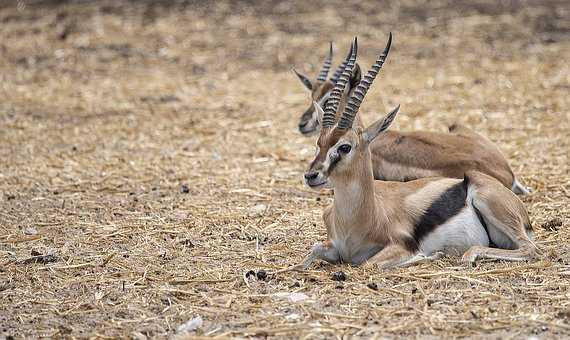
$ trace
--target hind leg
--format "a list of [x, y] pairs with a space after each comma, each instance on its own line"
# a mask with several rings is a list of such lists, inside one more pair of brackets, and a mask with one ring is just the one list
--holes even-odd
[[475, 246], [471, 247], [462, 257], [462, 261], [470, 263], [476, 262], [479, 259], [493, 259], [511, 261], [521, 261], [530, 260], [536, 258], [537, 252], [533, 244], [529, 245], [525, 245], [513, 250], [507, 249], [503, 249]]
[[536, 258], [538, 254], [535, 244], [531, 241], [532, 229], [528, 215], [521, 201], [509, 190], [501, 186], [493, 179], [487, 176], [473, 176], [474, 182], [469, 194], [472, 198], [472, 204], [482, 222], [487, 228], [489, 239], [499, 248], [492, 248], [477, 246], [472, 247], [463, 255], [462, 259], [467, 262], [472, 262], [483, 258], [513, 261], [530, 260]]

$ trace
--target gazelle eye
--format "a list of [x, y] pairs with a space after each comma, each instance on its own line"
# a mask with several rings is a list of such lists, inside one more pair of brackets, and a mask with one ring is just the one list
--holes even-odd
[[351, 145], [349, 144], [344, 144], [342, 145], [338, 148], [339, 152], [344, 153], [342, 154], [346, 154], [350, 152], [351, 150]]
[[319, 102], [320, 106], [324, 108], [325, 107], [328, 100], [330, 96], [330, 94], [329, 93], [325, 94], [320, 100], [319, 98]]

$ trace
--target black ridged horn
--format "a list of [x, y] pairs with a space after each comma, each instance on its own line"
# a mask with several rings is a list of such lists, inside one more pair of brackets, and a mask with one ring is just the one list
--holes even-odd
[[388, 55], [391, 46], [392, 38], [392, 33], [390, 33], [388, 41], [384, 51], [380, 54], [378, 58], [366, 75], [359, 83], [347, 103], [343, 113], [340, 118], [337, 127], [339, 129], [347, 129], [351, 128], [356, 115], [363, 100], [367, 92], [383, 65]]
[[338, 80], [338, 79], [344, 70], [352, 53], [352, 44], [351, 47], [346, 57], [342, 62], [337, 68], [334, 72], [330, 80], [334, 85]]
[[336, 119], [335, 114], [338, 109], [341, 97], [350, 78], [356, 61], [357, 53], [358, 49], [357, 38], [355, 38], [353, 43], [351, 47], [351, 54], [346, 66], [341, 74], [332, 91], [326, 104], [325, 112], [323, 116], [322, 127], [325, 128], [330, 128], [336, 123]]
[[319, 74], [317, 78], [318, 81], [322, 81], [322, 82], [326, 81], [327, 76], [329, 71], [330, 70], [333, 56], [333, 45], [331, 40], [330, 45], [329, 53], [328, 55], [325, 59]]

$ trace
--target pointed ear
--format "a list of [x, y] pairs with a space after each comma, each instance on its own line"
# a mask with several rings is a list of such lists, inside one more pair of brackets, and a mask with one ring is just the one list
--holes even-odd
[[360, 82], [362, 77], [360, 67], [358, 63], [356, 63], [352, 72], [351, 77], [349, 83], [350, 89], [352, 89], [356, 87]]
[[317, 102], [313, 101], [313, 104], [315, 109], [316, 119], [318, 123], [319, 126], [322, 126], [322, 120], [324, 115], [324, 111], [321, 107]]
[[292, 68], [292, 70], [301, 81], [305, 87], [309, 90], [312, 90], [313, 86], [310, 80], [304, 75], [300, 73], [294, 68]]
[[364, 130], [362, 135], [364, 140], [368, 143], [375, 139], [379, 134], [387, 129], [391, 124], [395, 118], [399, 110], [400, 106], [399, 104], [398, 106], [385, 116], [384, 118], [377, 121]]

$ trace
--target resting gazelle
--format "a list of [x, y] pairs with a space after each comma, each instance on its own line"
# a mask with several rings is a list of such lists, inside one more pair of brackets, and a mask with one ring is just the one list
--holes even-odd
[[[318, 153], [304, 176], [307, 185], [313, 188], [321, 188], [327, 186], [334, 188], [334, 203], [325, 209], [323, 216], [327, 231], [327, 240], [314, 245], [303, 266], [308, 267], [314, 260], [321, 259], [331, 263], [373, 264], [383, 268], [408, 265], [421, 260], [437, 258], [443, 254], [462, 255], [464, 261], [473, 262], [481, 258], [499, 259], [516, 261], [532, 259], [537, 256], [537, 249], [532, 240], [532, 227], [522, 202], [510, 191], [498, 183], [494, 178], [476, 171], [467, 172], [463, 179], [443, 178], [426, 178], [405, 182], [374, 181], [370, 143], [374, 140], [384, 138], [387, 130], [398, 112], [399, 106], [382, 119], [364, 129], [352, 126], [360, 105], [381, 66], [386, 54], [382, 54], [354, 90], [338, 119], [339, 102], [329, 101], [324, 110], [315, 102], [315, 108], [323, 116], [322, 127], [317, 143]], [[332, 91], [331, 98], [335, 98], [346, 86], [356, 59], [357, 43], [355, 38], [351, 55], [346, 67]]]
[[[506, 159], [497, 146], [487, 138], [460, 124], [454, 124], [449, 127], [449, 133], [444, 133], [420, 131], [410, 132], [387, 131], [383, 137], [372, 142], [370, 146], [372, 157], [374, 179], [393, 181], [407, 181], [420, 178], [437, 176], [441, 177], [462, 178], [465, 172], [472, 170], [476, 170], [493, 177], [516, 194], [528, 194], [529, 192], [516, 178]], [[305, 76], [294, 70], [306, 88], [310, 90], [312, 100], [324, 107], [331, 97], [332, 90], [340, 74], [345, 68], [348, 57], [342, 63], [331, 78], [327, 80], [327, 76], [332, 60], [332, 45], [316, 81], [312, 82]], [[299, 129], [302, 134], [308, 136], [319, 132], [321, 124], [321, 119], [312, 105], [300, 117]], [[335, 100], [339, 101], [342, 108], [361, 80], [361, 74], [359, 66], [355, 64], [347, 82], [347, 86]], [[381, 68], [390, 50], [392, 34], [377, 66]], [[362, 121], [357, 117], [355, 123], [357, 127], [363, 127]]]

